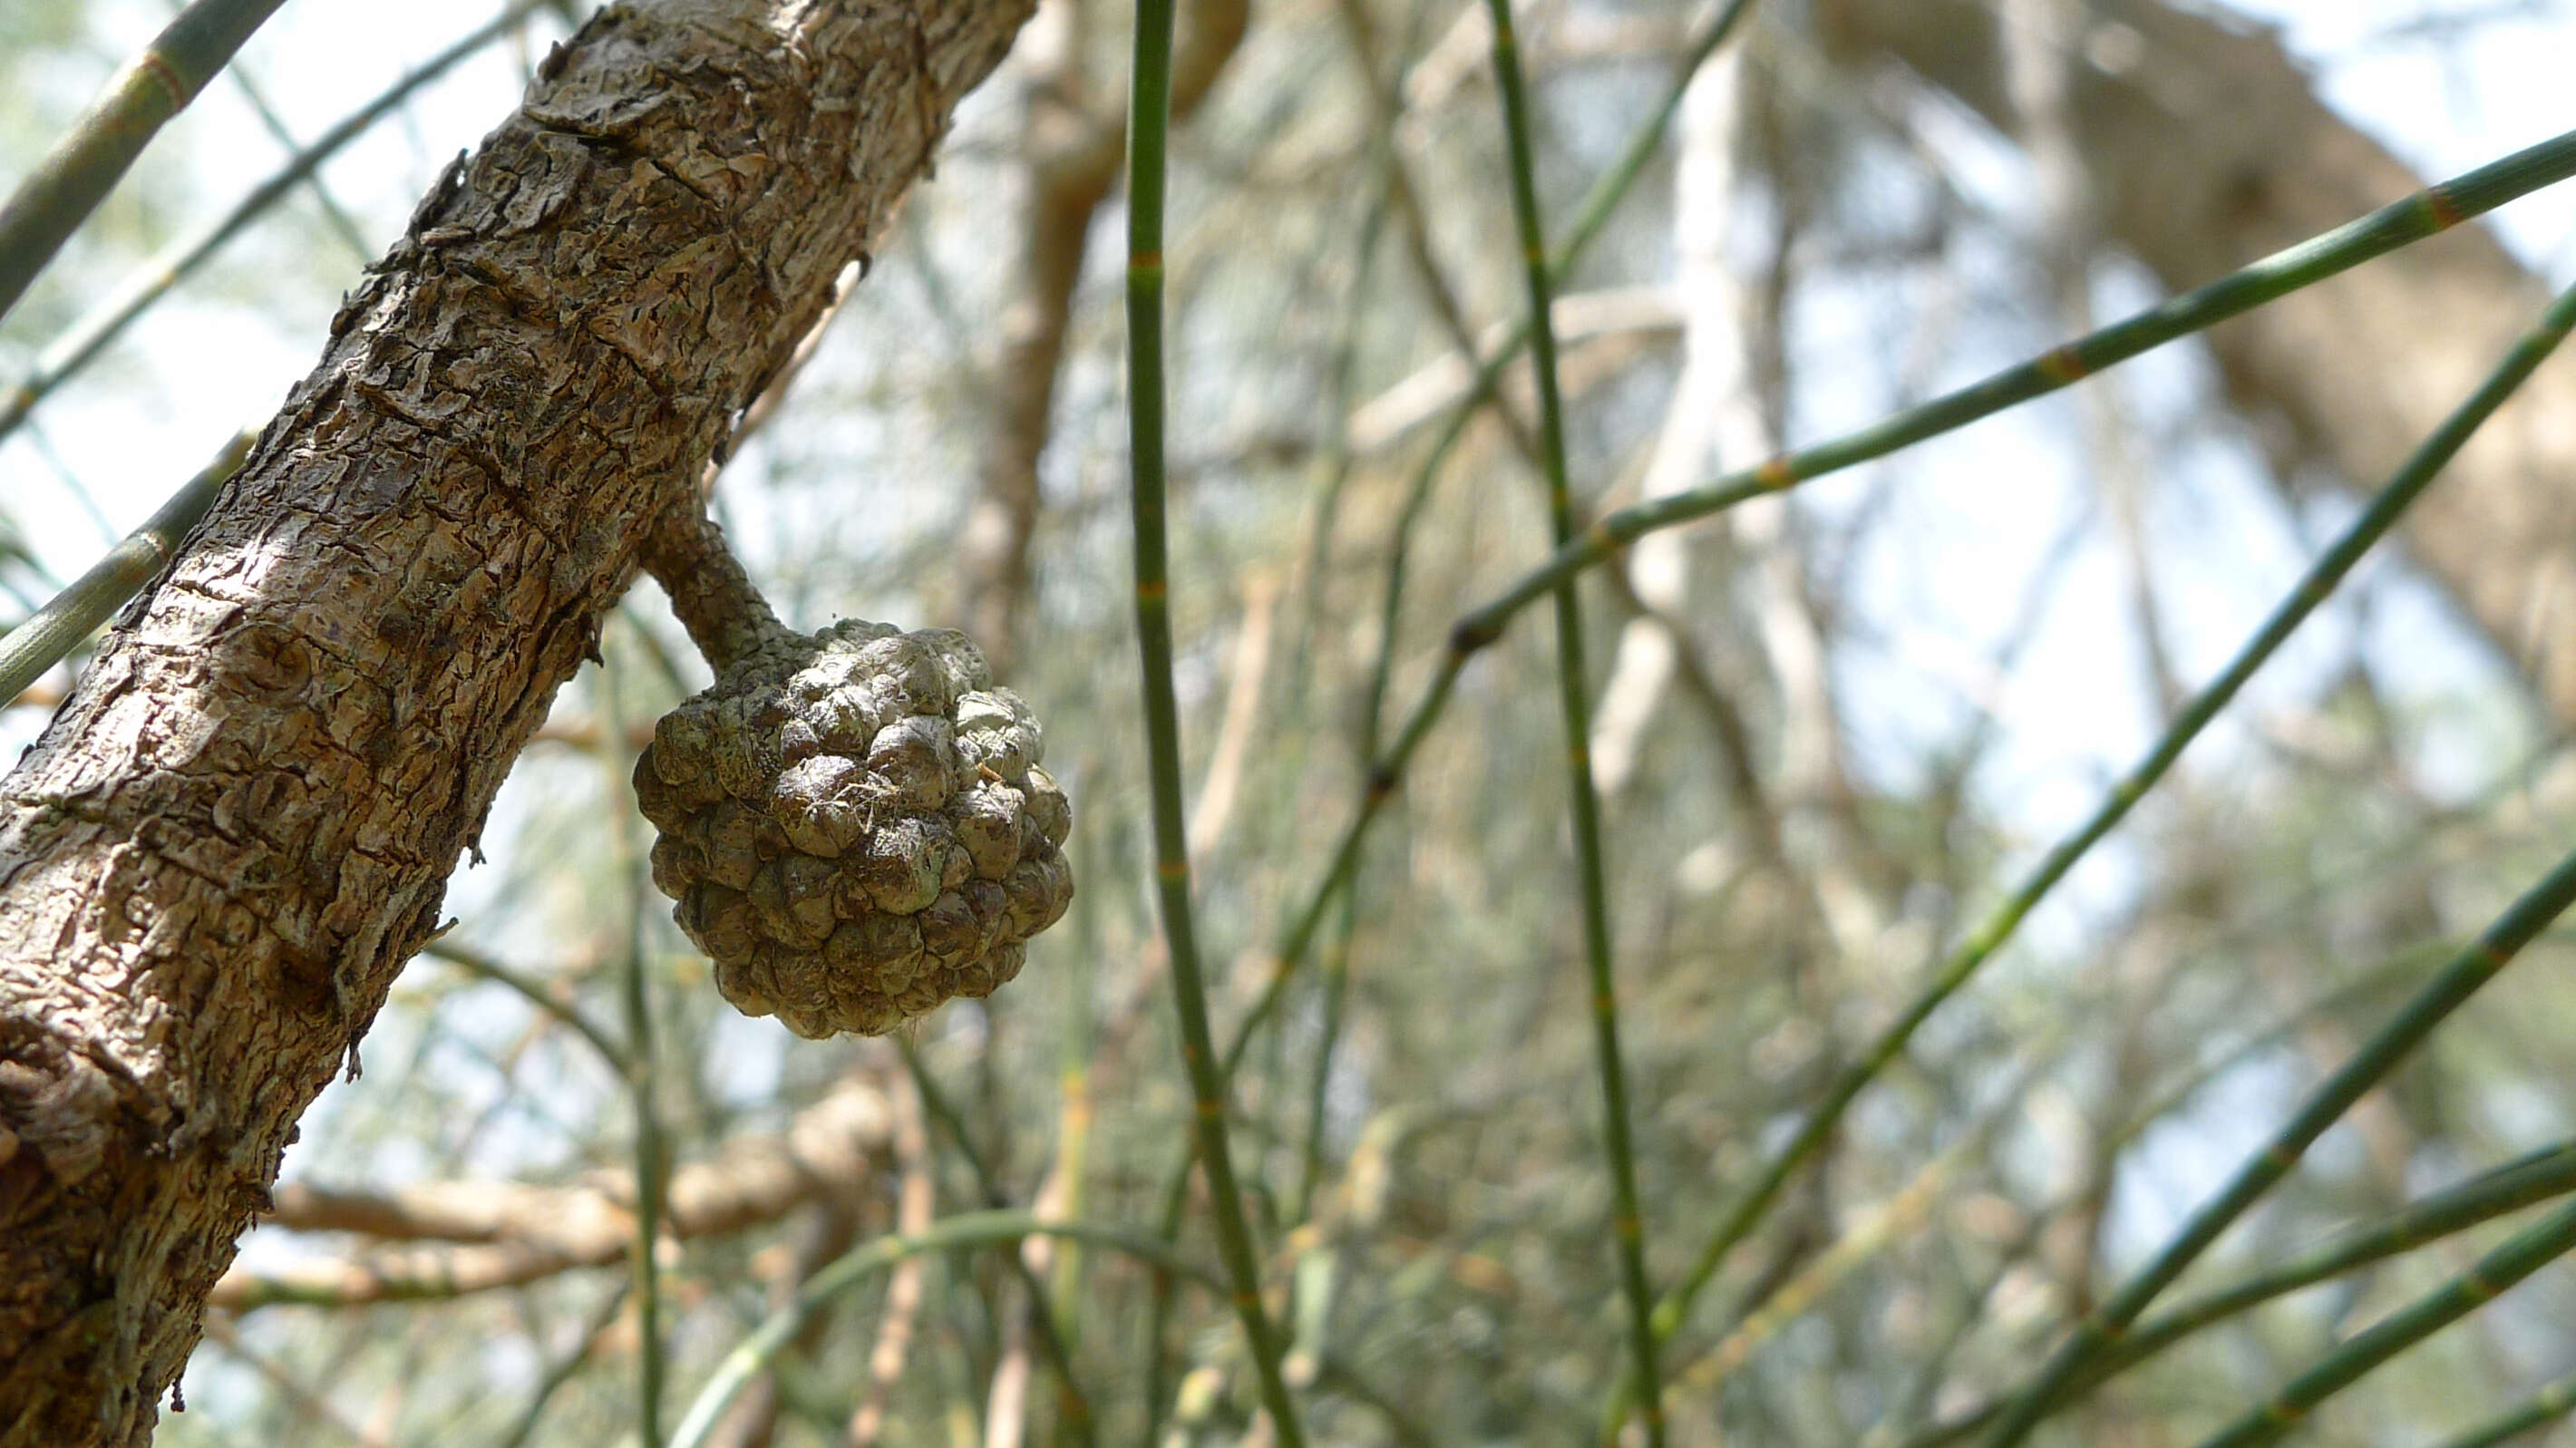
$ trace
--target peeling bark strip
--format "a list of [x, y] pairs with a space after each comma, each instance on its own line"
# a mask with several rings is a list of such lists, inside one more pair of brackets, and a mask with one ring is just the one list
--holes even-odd
[[520, 110], [447, 174], [333, 325], [332, 342], [133, 625], [119, 632], [0, 795], [0, 1445], [141, 1444], [198, 1335], [202, 1304], [267, 1193], [296, 1119], [354, 1047], [403, 963], [437, 926], [445, 876], [474, 840], [496, 789], [631, 578], [643, 528], [686, 487], [829, 300], [835, 280], [926, 166], [956, 100], [999, 61], [1029, 1], [654, 0], [606, 9], [552, 56]]

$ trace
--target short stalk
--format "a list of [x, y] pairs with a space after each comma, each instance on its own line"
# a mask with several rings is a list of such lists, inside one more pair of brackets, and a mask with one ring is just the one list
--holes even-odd
[[643, 541], [641, 564], [664, 588], [674, 612], [706, 660], [718, 674], [755, 655], [788, 632], [725, 540], [719, 523], [696, 506], [693, 495], [687, 504], [668, 510]]

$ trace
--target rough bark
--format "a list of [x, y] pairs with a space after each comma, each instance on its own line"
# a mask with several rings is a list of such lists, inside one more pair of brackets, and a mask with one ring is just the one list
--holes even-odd
[[1027, 11], [1027, 0], [920, 0], [910, 5], [768, 0], [654, 0], [605, 9], [546, 61], [524, 104], [424, 199], [407, 234], [343, 307], [318, 369], [296, 389], [239, 476], [0, 792], [0, 1444], [140, 1444], [199, 1334], [202, 1305], [268, 1192], [298, 1116], [353, 1050], [405, 960], [437, 929], [444, 882], [558, 687], [593, 650], [601, 617], [630, 583], [643, 527], [686, 490], [831, 297], [836, 280], [929, 160], [956, 99], [994, 66]]
[[[2421, 188], [2424, 179], [2317, 99], [2307, 77], [2266, 31], [2145, 0], [2098, 0], [2075, 42], [2069, 116], [2087, 167], [2096, 228], [2179, 290]], [[2546, 304], [2548, 291], [2481, 225], [2461, 227], [2225, 324], [2208, 335], [2234, 403], [2270, 431], [2265, 442], [2294, 479], [2316, 461], [2349, 486], [2374, 487], [2476, 384]], [[2563, 642], [2576, 601], [2570, 544], [2576, 532], [2576, 372], [2558, 365], [2539, 372], [2468, 447], [2412, 513], [2403, 537], [2411, 554], [2523, 675], [2560, 725], [2576, 725], [2576, 650]], [[1992, 9], [1969, 0], [1830, 0], [1818, 9], [1828, 40], [1848, 58], [1893, 57], [2009, 131], [2013, 114]]]

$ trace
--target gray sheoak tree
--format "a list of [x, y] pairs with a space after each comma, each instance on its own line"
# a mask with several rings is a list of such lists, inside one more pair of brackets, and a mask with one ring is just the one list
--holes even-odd
[[[656, 519], [695, 503], [694, 479], [830, 301], [835, 281], [925, 165], [955, 101], [998, 61], [1030, 0], [924, 0], [910, 8], [813, 0], [649, 0], [608, 10], [550, 60], [524, 106], [424, 202], [407, 235], [341, 312], [326, 353], [155, 591], [114, 637], [0, 798], [0, 1445], [142, 1442], [197, 1336], [202, 1303], [267, 1194], [296, 1119], [353, 1048], [403, 962], [438, 926], [442, 886], [513, 760], [632, 577]], [[2094, 0], [2068, 101], [2101, 235], [2180, 288], [2403, 195], [2423, 180], [2329, 109], [2268, 36], [2155, 0]], [[2218, 328], [2209, 339], [2229, 390], [2293, 469], [2369, 486], [2450, 407], [2540, 308], [2544, 288], [2481, 227], [2464, 227]], [[2406, 542], [2562, 723], [2576, 723], [2576, 651], [2558, 645], [2570, 605], [2576, 377], [2544, 369], [2416, 510]], [[1846, 61], [1900, 63], [2008, 128], [2015, 124], [1991, 7], [1968, 0], [1818, 0], [1815, 23]]]
[[400, 240], [338, 312], [323, 354], [150, 594], [109, 641], [0, 797], [0, 1445], [141, 1444], [200, 1335], [203, 1303], [270, 1191], [299, 1116], [351, 1054], [403, 964], [440, 926], [444, 884], [560, 685], [593, 653], [603, 615], [629, 587], [656, 520], [699, 505], [697, 483], [733, 427], [833, 300], [837, 282], [930, 162], [956, 102], [1000, 60], [1033, 0], [637, 0], [607, 7], [548, 57], [519, 109], [441, 177]]

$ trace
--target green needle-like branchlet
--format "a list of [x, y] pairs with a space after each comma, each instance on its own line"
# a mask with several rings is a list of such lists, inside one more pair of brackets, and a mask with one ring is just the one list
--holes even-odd
[[[2264, 1150], [2246, 1162], [2220, 1195], [2202, 1207], [2160, 1251], [2062, 1345], [1986, 1441], [1987, 1448], [2006, 1448], [2020, 1440], [2079, 1368], [2120, 1336], [2154, 1298], [2231, 1223], [2298, 1162], [2305, 1149], [2444, 1017], [2484, 983], [2576, 897], [2576, 856], [2571, 856], [2434, 977], [2395, 1019], [2320, 1087]], [[2491, 415], [2576, 326], [2576, 287], [2562, 293], [2468, 400], [2442, 423], [2281, 605], [2218, 682], [2193, 701], [2149, 760], [2121, 782], [2102, 814], [2053, 852], [2032, 883], [2054, 883], [2048, 868], [2080, 841], [2088, 847], [2158, 775], [2208, 717], [2317, 604]], [[2038, 898], [2027, 887], [1972, 938], [1960, 954], [1990, 951]]]
[[0, 640], [0, 706], [12, 701], [69, 653], [170, 562], [182, 537], [202, 518], [229, 477], [245, 459], [257, 435], [246, 431], [230, 440], [213, 461], [173, 495], [161, 509], [52, 600]]
[[[1446, 660], [1431, 689], [1390, 747], [1368, 769], [1355, 817], [1346, 827], [1323, 876], [1282, 931], [1261, 993], [1239, 1022], [1223, 1060], [1228, 1079], [1252, 1036], [1267, 1019], [1310, 948], [1328, 910], [1358, 867], [1362, 837], [1392, 795], [1415, 748], [1439, 714], [1463, 657]], [[1689, 46], [1654, 112], [1632, 133], [1618, 160], [1598, 179], [1577, 208], [1573, 225], [1548, 261], [1550, 287], [1561, 286], [1660, 145], [1664, 132], [1696, 73], [1749, 15], [1752, 0], [1733, 0]], [[1432, 483], [1453, 448], [1530, 336], [1526, 319], [1479, 366], [1467, 394], [1451, 406], [1441, 433], [1412, 474], [1389, 565], [1389, 592], [1381, 617], [1392, 619], [1402, 596], [1405, 540], [1427, 504]], [[1395, 635], [1391, 627], [1384, 635], [1372, 695], [1382, 695]]]
[[[623, 949], [618, 973], [626, 1049], [624, 1078], [634, 1117], [632, 1161], [635, 1201], [630, 1267], [636, 1308], [639, 1442], [649, 1445], [659, 1442], [667, 1364], [662, 1290], [658, 1252], [667, 1213], [669, 1146], [656, 1101], [659, 1073], [648, 945], [653, 894], [636, 837], [637, 814], [628, 810], [609, 811], [610, 852], [626, 892]], [[612, 799], [626, 792], [635, 762], [623, 745], [628, 736], [618, 694], [618, 672], [603, 660], [597, 686], [605, 727], [601, 752]]]
[[[2336, 1236], [2265, 1271], [2147, 1318], [2121, 1337], [2118, 1345], [2088, 1366], [2049, 1406], [2052, 1413], [2116, 1374], [2205, 1329], [2284, 1296], [2543, 1202], [2576, 1192], [2576, 1141], [2535, 1152], [2445, 1189], [2425, 1195], [2388, 1216]], [[1958, 1416], [1904, 1440], [1903, 1448], [1943, 1448], [1991, 1424], [2005, 1408], [1996, 1403]]]
[[[1238, 1044], [1267, 1016], [1359, 857], [1361, 841], [1402, 779], [1416, 748], [1445, 710], [1459, 674], [1476, 653], [1495, 642], [1518, 612], [1550, 593], [1559, 581], [1601, 564], [1635, 539], [1880, 457], [1975, 422], [2153, 348], [2184, 337], [2576, 174], [2576, 132], [2570, 132], [2461, 175], [1965, 387], [1823, 443], [1596, 520], [1583, 536], [1453, 625], [1444, 659], [1386, 752], [1371, 768], [1363, 795], [1318, 882], [1305, 894], [1271, 958], [1272, 978], [1238, 1029]], [[1463, 409], [1480, 401], [1499, 368], [1490, 363]]]
[[2121, 1366], [2139, 1361], [2213, 1323], [2231, 1318], [2264, 1303], [2539, 1203], [2576, 1192], [2576, 1143], [2562, 1143], [2419, 1199], [2387, 1217], [2302, 1252], [2245, 1281], [2189, 1301], [2142, 1321], [2124, 1340], [2116, 1356]]
[[2549, 1262], [2576, 1248], [2576, 1204], [2570, 1202], [2499, 1246], [2444, 1286], [2426, 1294], [2335, 1348], [2266, 1403], [2249, 1411], [2203, 1443], [2200, 1448], [2254, 1448], [2279, 1440], [2324, 1401], [2399, 1353], [2488, 1302]]
[[979, 1246], [1015, 1247], [1024, 1237], [1046, 1236], [1113, 1249], [1223, 1295], [1230, 1290], [1227, 1279], [1194, 1263], [1155, 1235], [1108, 1224], [1040, 1220], [1028, 1210], [996, 1210], [953, 1215], [916, 1234], [886, 1234], [855, 1248], [818, 1271], [721, 1361], [677, 1427], [667, 1448], [702, 1448], [724, 1411], [745, 1386], [772, 1364], [814, 1313], [842, 1293], [916, 1254]]
[[2554, 1381], [2529, 1398], [2443, 1442], [2437, 1448], [2492, 1448], [2533, 1428], [2576, 1411], [2576, 1373]]
[[[1588, 749], [1591, 728], [1581, 616], [1575, 582], [1570, 576], [1553, 589], [1560, 704], [1567, 740], [1567, 767], [1592, 1029], [1604, 1108], [1604, 1152], [1612, 1183], [1612, 1244], [1629, 1310], [1633, 1381], [1641, 1387], [1636, 1403], [1650, 1448], [1664, 1443], [1651, 1289], [1645, 1272], [1642, 1221], [1621, 1042], [1599, 805]], [[1565, 547], [1574, 532], [1574, 507], [1568, 475], [1547, 253], [1535, 185], [1531, 124], [1509, 0], [1489, 0], [1493, 56], [1507, 144], [1514, 214], [1525, 263], [1531, 358], [1538, 401], [1540, 461], [1545, 473], [1553, 544]]]
[[1139, 0], [1135, 22], [1128, 156], [1128, 387], [1137, 617], [1159, 893], [1183, 1055], [1193, 1099], [1195, 1141], [1219, 1246], [1231, 1280], [1231, 1293], [1277, 1439], [1284, 1448], [1301, 1448], [1304, 1435], [1280, 1367], [1280, 1350], [1260, 1294], [1260, 1268], [1229, 1151], [1226, 1080], [1218, 1066], [1193, 924], [1169, 603], [1163, 344], [1163, 242], [1174, 10], [1172, 0]]
[[384, 92], [313, 141], [221, 217], [169, 245], [41, 352], [30, 372], [0, 398], [0, 439], [14, 431], [45, 396], [89, 363], [135, 319], [349, 143], [404, 103], [414, 92], [524, 22], [545, 0], [518, 0], [491, 21], [400, 78]]
[[2479, 388], [2412, 454], [2359, 517], [2327, 549], [2214, 680], [2195, 695], [2146, 755], [2123, 776], [2089, 817], [2047, 853], [2019, 886], [1956, 947], [1900, 1013], [1833, 1081], [1794, 1135], [1779, 1149], [1726, 1213], [1655, 1315], [1658, 1334], [1668, 1338], [1686, 1322], [1698, 1295], [1732, 1251], [1764, 1218], [1789, 1180], [1828, 1140], [1854, 1099], [1907, 1048], [1915, 1031], [2010, 940], [2022, 922], [2096, 844], [2109, 834], [2362, 557], [2389, 531], [2455, 453], [2563, 338], [2576, 315], [2576, 290], [2560, 298]]
[[1598, 565], [1618, 549], [1648, 533], [1715, 514], [1748, 500], [1879, 458], [2000, 412], [2449, 228], [2524, 194], [2576, 174], [2576, 132], [2570, 132], [2442, 183], [2003, 371], [1830, 441], [1727, 474], [1708, 484], [1605, 515], [1574, 543], [1459, 623], [1462, 632], [1477, 639], [1498, 632], [1513, 615], [1552, 590], [1558, 580]]
[[120, 71], [69, 133], [0, 206], [0, 318], [4, 318], [77, 227], [93, 212], [160, 127], [193, 99], [283, 0], [198, 0], [173, 20], [137, 58]]

